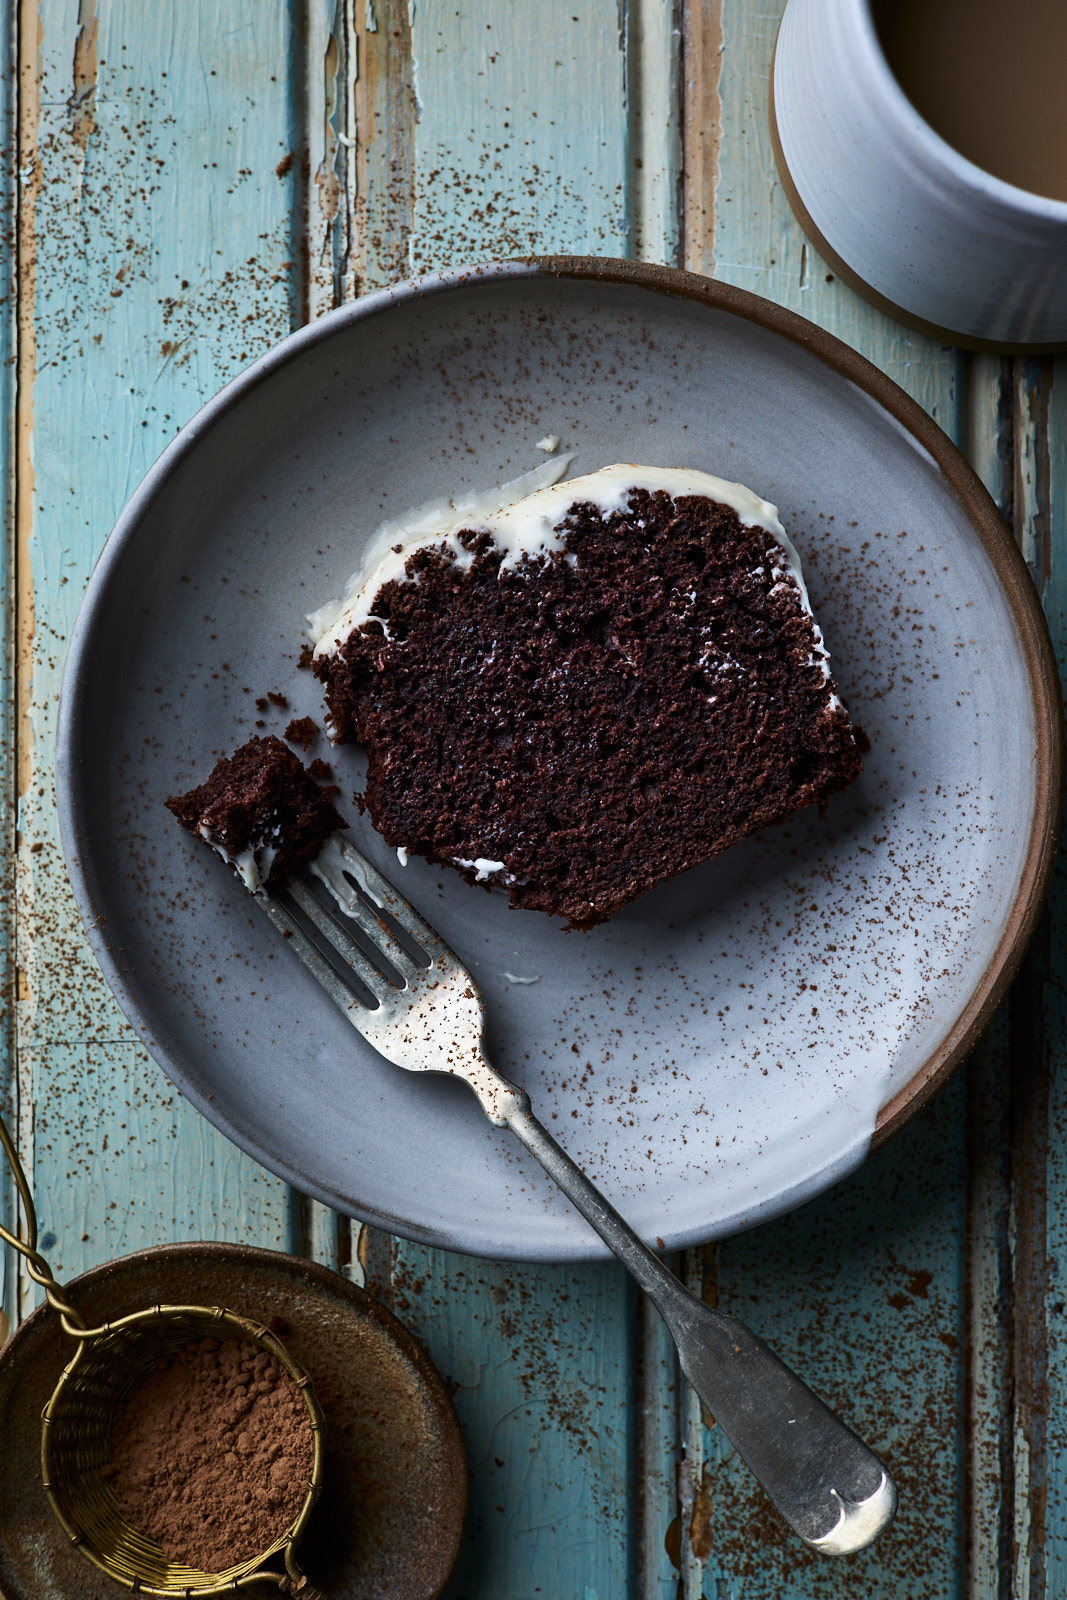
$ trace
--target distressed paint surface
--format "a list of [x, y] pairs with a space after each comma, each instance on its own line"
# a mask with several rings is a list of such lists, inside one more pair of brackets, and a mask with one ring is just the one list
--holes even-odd
[[[0, 432], [0, 464], [3, 470], [3, 538], [0, 542], [0, 581], [5, 602], [0, 644], [0, 711], [5, 736], [0, 739], [0, 875], [0, 1096], [0, 1107], [6, 1117], [14, 1115], [16, 977], [14, 907], [16, 745], [11, 734], [15, 716], [15, 617], [13, 604], [15, 568], [15, 513], [17, 301], [16, 193], [17, 177], [17, 76], [9, 67], [0, 77], [0, 206], [3, 218], [3, 265], [0, 292], [0, 398], [2, 409]], [[0, 1344], [17, 1317], [17, 1277], [5, 1252], [0, 1252]], [[8, 1227], [15, 1220], [12, 1187], [5, 1178], [0, 1180], [0, 1218]], [[5, 48], [13, 56], [15, 17], [12, 1], [0, 7]]]
[[[638, 1331], [631, 1286], [622, 1270], [610, 1264], [576, 1274], [559, 1269], [476, 1263], [397, 1240], [386, 1292], [394, 1309], [424, 1336], [432, 1355], [459, 1383], [454, 1400], [466, 1434], [473, 1468], [472, 1516], [449, 1596], [571, 1594], [605, 1600], [629, 1589], [634, 1557], [628, 1535], [638, 1513], [637, 1449], [660, 1448], [628, 1417]], [[522, 14], [483, 0], [457, 6], [441, 0], [417, 0], [409, 35], [417, 115], [414, 131], [414, 199], [409, 256], [411, 269], [540, 250], [626, 255], [634, 223], [627, 180], [637, 143], [627, 92], [626, 20], [610, 0], [579, 6], [560, 0], [539, 8], [536, 30]], [[670, 1562], [657, 1561], [669, 1582]]]
[[[689, 1585], [721, 1600], [804, 1600], [879, 1590], [925, 1600], [952, 1592], [963, 1558], [962, 1490], [964, 1305], [960, 1272], [966, 1171], [963, 1097], [958, 1084], [855, 1177], [791, 1217], [720, 1246], [704, 1267], [719, 1305], [752, 1321], [866, 1437], [879, 1440], [900, 1487], [903, 1507], [895, 1524], [875, 1549], [843, 1563], [828, 1563], [798, 1549], [766, 1512], [740, 1463], [716, 1431], [706, 1433], [699, 1475], [706, 1491], [703, 1574]], [[960, 431], [960, 356], [890, 323], [834, 278], [804, 238], [777, 180], [768, 127], [766, 89], [780, 6], [759, 13], [727, 0], [717, 18], [723, 37], [714, 237], [715, 275], [790, 306], [859, 349], [910, 392], [957, 439]], [[689, 211], [687, 241], [695, 267], [707, 260], [707, 220]]]
[[[19, 1135], [65, 1271], [74, 1273], [116, 1251], [175, 1237], [219, 1236], [284, 1244], [290, 1229], [286, 1189], [236, 1153], [176, 1096], [132, 1039], [88, 951], [66, 883], [55, 820], [51, 767], [59, 683], [66, 644], [88, 574], [124, 501], [162, 447], [207, 395], [290, 328], [289, 232], [292, 180], [274, 176], [288, 145], [288, 17], [279, 8], [231, 7], [226, 33], [195, 8], [103, 8], [96, 25], [72, 2], [40, 6], [36, 144], [38, 169], [29, 249], [35, 250], [33, 430], [19, 465], [33, 476], [21, 557], [34, 602], [19, 618], [27, 664], [19, 822], [20, 1082], [37, 1121], [19, 1113]], [[95, 25], [94, 50], [82, 37]]]
[[610, 256], [626, 255], [629, 230], [625, 21], [614, 0], [543, 0], [531, 29], [529, 16], [486, 0], [420, 0], [412, 9], [411, 45], [417, 114], [415, 146], [415, 198], [409, 267], [418, 272], [453, 263], [565, 248]]
[[388, 1292], [391, 1308], [421, 1337], [441, 1365], [463, 1424], [472, 1473], [467, 1538], [448, 1595], [536, 1594], [539, 1580], [546, 1595], [622, 1596], [629, 1588], [634, 1489], [630, 1468], [636, 1452], [639, 1423], [626, 1379], [639, 1328], [635, 1292], [613, 1266], [588, 1268], [504, 1266], [405, 1246], [394, 1267]]
[[[20, 672], [5, 658], [4, 693], [20, 695], [18, 981], [10, 953], [12, 894], [4, 895], [5, 988], [0, 1073], [39, 1195], [43, 1235], [62, 1274], [163, 1238], [230, 1237], [298, 1249], [367, 1282], [421, 1337], [454, 1390], [472, 1461], [472, 1514], [451, 1600], [524, 1600], [534, 1594], [639, 1600], [828, 1600], [835, 1595], [1048, 1597], [1067, 1591], [1065, 1211], [1067, 1128], [1062, 873], [1042, 932], [1014, 994], [969, 1066], [923, 1115], [851, 1180], [789, 1218], [675, 1263], [695, 1290], [748, 1318], [887, 1454], [906, 1496], [899, 1523], [875, 1549], [847, 1563], [820, 1561], [787, 1538], [677, 1374], [668, 1340], [618, 1268], [502, 1267], [394, 1241], [290, 1194], [191, 1113], [133, 1039], [88, 955], [59, 860], [50, 777], [56, 694], [66, 641], [89, 572], [121, 504], [175, 428], [228, 377], [291, 328], [366, 289], [442, 263], [533, 251], [587, 252], [679, 261], [787, 304], [856, 346], [911, 392], [966, 449], [1007, 516], [1042, 591], [1061, 658], [1067, 646], [1067, 363], [964, 356], [887, 321], [834, 278], [799, 232], [776, 179], [766, 124], [766, 81], [782, 0], [755, 11], [745, 0], [551, 0], [536, 13], [476, 0], [234, 0], [223, 13], [201, 0], [142, 7], [82, 0], [7, 0], [4, 32], [19, 72], [0, 81], [7, 258], [0, 323], [8, 531], [2, 553], [10, 648], [19, 625]], [[16, 773], [5, 767], [6, 873], [14, 861]], [[3, 1307], [18, 1310], [10, 1271]]]

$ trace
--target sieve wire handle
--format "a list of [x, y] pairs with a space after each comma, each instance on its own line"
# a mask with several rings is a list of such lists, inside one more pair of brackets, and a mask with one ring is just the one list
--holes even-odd
[[265, 1581], [274, 1582], [282, 1593], [298, 1597], [298, 1600], [327, 1600], [326, 1596], [318, 1589], [313, 1586], [307, 1576], [301, 1573], [292, 1556], [292, 1545], [285, 1550], [286, 1571], [282, 1574], [268, 1568], [248, 1574], [234, 1581], [232, 1587], [236, 1589], [251, 1587]]
[[37, 1218], [28, 1182], [12, 1138], [2, 1116], [0, 1116], [0, 1142], [13, 1173], [25, 1221], [25, 1239], [0, 1224], [0, 1237], [26, 1258], [28, 1272], [32, 1280], [44, 1289], [48, 1304], [59, 1313], [64, 1330], [73, 1337], [84, 1336], [87, 1332], [83, 1318], [63, 1297], [48, 1262], [37, 1250]]

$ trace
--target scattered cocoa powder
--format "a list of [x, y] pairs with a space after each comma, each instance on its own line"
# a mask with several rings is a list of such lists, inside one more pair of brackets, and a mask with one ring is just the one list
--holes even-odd
[[104, 1468], [127, 1521], [157, 1542], [168, 1558], [214, 1574], [263, 1552], [297, 1515], [306, 1494], [313, 1462], [312, 1436], [304, 1401], [276, 1358], [247, 1341], [206, 1338], [193, 1342], [160, 1361], [117, 1409], [111, 1432], [108, 1463]]

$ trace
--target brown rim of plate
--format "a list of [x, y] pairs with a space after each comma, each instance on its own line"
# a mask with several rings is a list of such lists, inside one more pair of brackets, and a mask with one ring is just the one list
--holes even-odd
[[1039, 343], [1005, 343], [972, 336], [926, 321], [887, 298], [860, 276], [838, 255], [815, 224], [794, 183], [783, 152], [775, 112], [774, 89], [774, 68], [777, 46], [776, 40], [768, 82], [768, 110], [770, 134], [778, 177], [796, 220], [821, 257], [847, 285], [869, 304], [890, 318], [936, 341], [982, 353], [1021, 355], [1057, 354], [1067, 352], [1067, 341]]
[[1058, 842], [1064, 778], [1063, 710], [1056, 659], [1040, 601], [1020, 551], [979, 476], [932, 418], [901, 388], [852, 347], [788, 309], [741, 289], [663, 265], [590, 257], [541, 256], [526, 259], [556, 276], [630, 285], [692, 300], [750, 321], [798, 345], [864, 391], [902, 425], [935, 460], [990, 559], [1006, 593], [1019, 634], [1030, 682], [1035, 720], [1036, 806], [1021, 879], [1001, 941], [969, 1000], [941, 1045], [879, 1112], [870, 1148], [876, 1149], [907, 1123], [943, 1084], [972, 1048], [1003, 998], [1022, 961], [1045, 900]]

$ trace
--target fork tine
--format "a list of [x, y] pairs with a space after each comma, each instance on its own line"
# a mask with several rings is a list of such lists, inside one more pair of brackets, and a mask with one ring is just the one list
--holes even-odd
[[[353, 945], [354, 956], [350, 963], [378, 1004], [377, 1008], [370, 1008], [361, 1002], [314, 944], [289, 911], [270, 895], [260, 892], [252, 897], [276, 928], [285, 936], [299, 958], [334, 1002], [354, 1021], [356, 1012], [363, 1016], [380, 1008], [387, 994], [396, 988], [378, 971], [358, 947]], [[345, 960], [351, 958], [342, 951]]]
[[[351, 842], [335, 834], [329, 844], [336, 840], [341, 869], [351, 875], [373, 903], [386, 910], [428, 955], [437, 959], [439, 952], [455, 958], [441, 937], [404, 898], [391, 882], [379, 873]], [[323, 863], [321, 854], [312, 869], [324, 876], [323, 865], [329, 870], [330, 862]]]
[[[357, 900], [348, 913], [381, 953], [383, 958], [400, 974], [408, 986], [427, 969], [419, 966], [395, 938], [380, 918], [373, 915]], [[304, 884], [294, 879], [288, 886], [289, 892], [302, 910], [345, 960], [355, 963], [357, 958], [367, 959], [358, 945], [330, 912]]]

